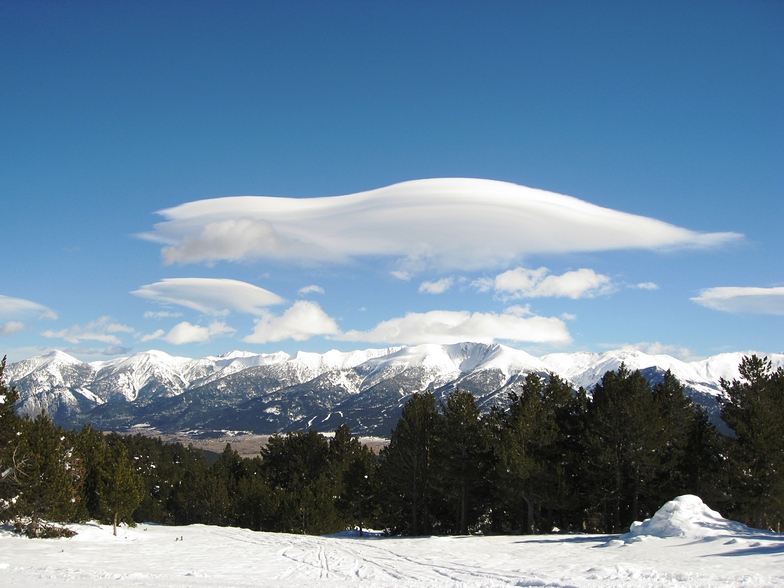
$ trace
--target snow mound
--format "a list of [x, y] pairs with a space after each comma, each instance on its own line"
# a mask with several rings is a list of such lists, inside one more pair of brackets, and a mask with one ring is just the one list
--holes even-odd
[[656, 537], [660, 538], [675, 537], [697, 539], [751, 533], [751, 529], [740, 523], [724, 519], [718, 512], [711, 509], [698, 497], [694, 495], [684, 495], [678, 497], [662, 506], [651, 518], [641, 522], [634, 522], [629, 532], [620, 536], [621, 540], [628, 543], [647, 537]]

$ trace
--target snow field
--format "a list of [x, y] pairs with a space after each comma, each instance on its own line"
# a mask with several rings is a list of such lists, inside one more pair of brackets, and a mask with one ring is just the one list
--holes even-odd
[[686, 496], [667, 503], [652, 519], [636, 525], [631, 532], [621, 536], [581, 535], [392, 538], [373, 536], [362, 538], [348, 535], [321, 537], [253, 532], [248, 530], [197, 525], [182, 527], [147, 525], [121, 529], [115, 538], [110, 527], [93, 523], [71, 526], [80, 533], [72, 539], [30, 540], [0, 530], [0, 585], [22, 588], [43, 586], [224, 587], [344, 587], [354, 585], [373, 588], [392, 587], [456, 587], [481, 588], [541, 586], [566, 587], [757, 587], [784, 586], [784, 536], [757, 530], [723, 519], [696, 498]]

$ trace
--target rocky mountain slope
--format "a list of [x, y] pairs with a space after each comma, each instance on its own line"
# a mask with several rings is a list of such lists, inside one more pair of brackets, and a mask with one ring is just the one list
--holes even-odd
[[[399, 417], [401, 408], [411, 394], [431, 389], [440, 397], [457, 387], [472, 392], [482, 410], [505, 401], [507, 391], [519, 385], [528, 373], [555, 373], [573, 384], [590, 390], [606, 371], [616, 369], [624, 362], [629, 369], [639, 369], [653, 383], [669, 368], [686, 387], [686, 393], [718, 418], [717, 398], [721, 395], [720, 379], [735, 379], [744, 353], [729, 353], [690, 363], [664, 355], [649, 355], [630, 349], [593, 353], [558, 353], [537, 358], [523, 351], [497, 344], [466, 343], [451, 345], [424, 345], [348, 352], [256, 354], [236, 351], [222, 356], [197, 359], [175, 357], [155, 350], [109, 361], [85, 363], [59, 350], [6, 366], [5, 379], [20, 391], [19, 411], [30, 415], [46, 410], [57, 423], [75, 427], [90, 421], [95, 428], [124, 430], [141, 424], [165, 433], [187, 430], [239, 430], [261, 433], [310, 428], [329, 431], [346, 422], [356, 434], [386, 436]], [[784, 353], [769, 356], [776, 366], [784, 366]]]

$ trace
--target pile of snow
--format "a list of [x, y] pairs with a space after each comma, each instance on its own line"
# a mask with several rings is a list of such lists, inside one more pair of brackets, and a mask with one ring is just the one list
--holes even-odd
[[629, 532], [620, 536], [620, 540], [627, 542], [637, 541], [645, 537], [654, 537], [663, 538], [676, 537], [692, 539], [699, 539], [742, 534], [757, 532], [740, 523], [723, 518], [718, 512], [709, 508], [699, 497], [692, 495], [684, 495], [678, 497], [662, 506], [651, 518], [644, 521], [633, 523]]

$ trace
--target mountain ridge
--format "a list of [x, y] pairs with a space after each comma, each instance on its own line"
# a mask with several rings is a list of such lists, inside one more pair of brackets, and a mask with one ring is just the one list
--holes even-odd
[[[345, 422], [357, 433], [386, 436], [399, 417], [400, 409], [411, 394], [431, 389], [441, 398], [457, 387], [472, 392], [482, 410], [505, 402], [507, 392], [519, 385], [528, 373], [557, 374], [576, 388], [580, 386], [590, 390], [607, 371], [616, 370], [623, 362], [630, 370], [638, 369], [653, 383], [669, 369], [684, 384], [686, 394], [707, 409], [713, 421], [720, 425], [718, 400], [723, 394], [719, 381], [737, 379], [743, 352], [724, 353], [692, 363], [666, 355], [650, 355], [629, 347], [602, 352], [553, 353], [539, 357], [501, 344], [465, 343], [445, 345], [432, 344], [322, 353], [256, 353], [240, 351], [194, 359], [152, 350], [106, 361], [82, 362], [59, 349], [6, 366], [5, 379], [21, 393], [17, 411], [32, 416], [45, 409], [56, 423], [74, 427], [90, 421], [98, 428], [123, 430], [144, 423], [166, 433], [187, 429], [233, 429], [264, 433], [314, 427], [325, 431]], [[774, 367], [784, 366], [784, 354], [769, 354]]]

